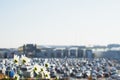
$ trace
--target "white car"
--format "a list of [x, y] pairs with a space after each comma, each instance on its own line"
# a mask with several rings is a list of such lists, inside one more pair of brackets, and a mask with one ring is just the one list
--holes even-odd
[[78, 72], [80, 73], [76, 73], [75, 76], [77, 78], [81, 78], [82, 77], [82, 73]]

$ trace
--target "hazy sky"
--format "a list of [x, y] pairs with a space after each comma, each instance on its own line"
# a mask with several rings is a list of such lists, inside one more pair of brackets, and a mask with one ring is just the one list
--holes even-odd
[[7, 47], [7, 48], [12, 47], [18, 47], [24, 44], [29, 43], [35, 43], [41, 45], [91, 45], [96, 44], [105, 45], [111, 43], [120, 43], [120, 0], [0, 0], [0, 48]]

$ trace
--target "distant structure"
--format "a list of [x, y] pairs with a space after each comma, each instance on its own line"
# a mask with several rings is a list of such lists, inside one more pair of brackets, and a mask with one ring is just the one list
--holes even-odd
[[13, 53], [15, 52], [11, 50], [13, 49], [1, 48], [0, 49], [0, 58], [13, 58], [13, 54], [14, 55]]
[[93, 46], [42, 46], [44, 45], [39, 46], [35, 44], [27, 44], [25, 45], [24, 45], [18, 48], [18, 50], [20, 54], [24, 54], [28, 57], [44, 58], [67, 58], [65, 57], [70, 58], [91, 58], [89, 59], [94, 58], [99, 58], [106, 57], [108, 58], [112, 56], [110, 55], [114, 55], [114, 58], [119, 58], [120, 50], [120, 45], [118, 44], [119, 45], [115, 44], [110, 44], [106, 46], [95, 45]]
[[[86, 52], [85, 54], [86, 50], [86, 47], [84, 46], [38, 46], [35, 44], [36, 45], [32, 44], [27, 44], [25, 45], [24, 45], [18, 48], [18, 51], [22, 54], [24, 54], [28, 57], [35, 57], [50, 58], [66, 58], [64, 57], [73, 58], [83, 58], [84, 57], [89, 58], [90, 54], [88, 52], [89, 56], [88, 56]], [[91, 51], [92, 53], [92, 50]]]
[[21, 53], [26, 55], [28, 57], [35, 57], [35, 54], [39, 52], [40, 52], [42, 51], [38, 48], [37, 47], [36, 43], [35, 45], [33, 44], [27, 44], [25, 45], [24, 45], [18, 48], [19, 52], [21, 52]]
[[93, 54], [92, 50], [86, 50], [85, 53], [85, 58], [93, 58]]
[[4, 48], [0, 48], [0, 58], [13, 58], [15, 53], [15, 55], [22, 55], [23, 55], [23, 54], [27, 56], [27, 57], [34, 58], [90, 58], [88, 59], [95, 58], [99, 58], [120, 59], [120, 44], [109, 44], [106, 46], [95, 45], [93, 46], [83, 46], [85, 45], [81, 46], [58, 46], [60, 45], [56, 46], [47, 46], [39, 45], [41, 46], [34, 44], [24, 44], [24, 45], [17, 48], [18, 49], [14, 48], [8, 48], [10, 49]]

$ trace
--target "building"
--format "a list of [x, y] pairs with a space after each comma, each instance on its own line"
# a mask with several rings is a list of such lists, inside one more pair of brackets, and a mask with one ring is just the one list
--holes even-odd
[[83, 58], [84, 56], [84, 50], [79, 48], [78, 51], [77, 57], [79, 58]]
[[69, 56], [68, 51], [69, 51], [68, 48], [65, 48], [63, 51], [63, 57], [68, 57]]
[[85, 58], [93, 58], [93, 54], [92, 50], [86, 50], [85, 53]]
[[36, 44], [35, 45], [33, 44], [27, 44], [25, 45], [24, 45], [18, 48], [18, 51], [22, 53], [20, 54], [24, 54], [28, 57], [35, 57], [36, 53], [42, 52], [40, 51], [42, 50], [38, 48]]

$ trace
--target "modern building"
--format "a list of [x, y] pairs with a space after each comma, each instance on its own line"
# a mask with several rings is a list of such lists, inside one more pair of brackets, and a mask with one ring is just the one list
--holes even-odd
[[35, 45], [33, 44], [28, 44], [24, 45], [18, 48], [18, 51], [22, 53], [20, 54], [24, 54], [28, 57], [35, 57], [35, 54], [41, 52], [41, 49], [38, 48], [36, 44]]
[[93, 54], [92, 50], [86, 50], [85, 53], [85, 58], [93, 58]]
[[83, 58], [84, 56], [84, 50], [79, 48], [78, 51], [77, 58]]
[[63, 56], [64, 58], [69, 56], [68, 52], [69, 52], [68, 48], [65, 48], [63, 51]]

